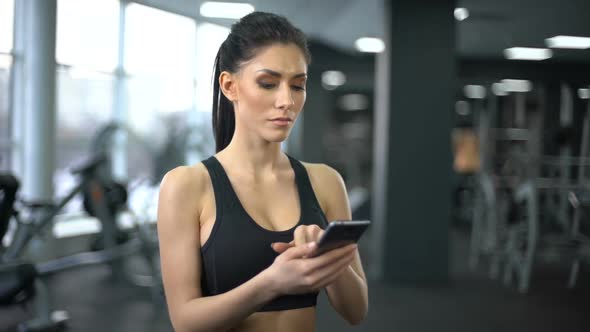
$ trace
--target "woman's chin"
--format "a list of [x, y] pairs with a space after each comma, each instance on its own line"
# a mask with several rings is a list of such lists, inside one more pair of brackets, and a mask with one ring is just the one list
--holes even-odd
[[288, 137], [288, 134], [290, 133], [286, 132], [285, 133], [269, 135], [266, 138], [267, 141], [275, 143], [281, 143], [285, 141]]

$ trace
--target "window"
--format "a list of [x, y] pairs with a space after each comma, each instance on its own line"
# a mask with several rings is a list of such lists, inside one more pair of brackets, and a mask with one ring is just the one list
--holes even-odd
[[83, 70], [74, 67], [70, 68], [60, 67], [56, 73], [57, 87], [58, 123], [57, 137], [56, 168], [61, 169], [71, 166], [73, 162], [87, 155], [90, 151], [91, 141], [97, 131], [110, 120], [114, 101], [114, 79], [113, 75]]
[[58, 0], [57, 17], [56, 60], [59, 64], [83, 68], [89, 70], [111, 72], [116, 68], [118, 51], [119, 11], [119, 0]]
[[11, 139], [10, 135], [11, 131], [11, 119], [9, 110], [10, 72], [11, 57], [6, 55], [0, 54], [0, 170], [4, 169], [5, 170], [10, 169], [10, 153], [12, 149]]
[[218, 25], [207, 23], [198, 24], [197, 33], [197, 47], [198, 51], [196, 61], [197, 66], [196, 93], [196, 107], [198, 111], [205, 112], [211, 112], [212, 102], [212, 89], [213, 69], [214, 61], [220, 46], [229, 34], [230, 29]]
[[196, 25], [193, 19], [133, 3], [128, 5], [126, 12], [125, 51], [124, 67], [127, 75], [127, 123], [141, 139], [152, 147], [152, 160], [147, 162], [130, 152], [128, 170], [130, 177], [142, 174], [152, 174], [157, 177], [165, 170], [185, 162], [183, 147], [172, 144], [173, 136], [185, 129], [194, 110], [195, 98], [195, 73]]
[[114, 85], [115, 77], [113, 72], [117, 66], [119, 26], [119, 2], [115, 0], [96, 1], [92, 0], [59, 0], [57, 10], [56, 55], [58, 66], [56, 75], [57, 105], [57, 136], [56, 167], [60, 169], [71, 166], [73, 162], [88, 154], [92, 137], [102, 126], [111, 119], [114, 102]]
[[14, 18], [14, 0], [4, 0], [0, 2], [0, 169], [10, 169], [10, 153], [12, 149], [11, 139], [10, 135], [11, 131], [10, 100], [10, 77], [12, 65], [13, 32]]
[[130, 123], [134, 123], [146, 117], [150, 112], [152, 117], [158, 112], [166, 113], [192, 110], [194, 95], [195, 49], [195, 23], [192, 19], [137, 4], [130, 4], [127, 9], [126, 34], [125, 32], [126, 52], [124, 66], [130, 80], [129, 117]]
[[12, 49], [13, 41], [14, 12], [14, 0], [2, 0], [0, 3], [0, 53], [10, 53]]

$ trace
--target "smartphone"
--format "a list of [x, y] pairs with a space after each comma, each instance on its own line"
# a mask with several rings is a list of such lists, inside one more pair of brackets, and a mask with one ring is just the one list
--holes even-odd
[[322, 254], [328, 251], [350, 244], [358, 242], [358, 241], [364, 232], [369, 226], [371, 222], [368, 220], [357, 220], [353, 221], [334, 221], [330, 222], [317, 244], [317, 248], [310, 257], [314, 257]]

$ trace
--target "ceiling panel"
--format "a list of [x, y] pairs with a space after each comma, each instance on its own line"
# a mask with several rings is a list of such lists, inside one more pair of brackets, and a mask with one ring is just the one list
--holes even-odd
[[[514, 46], [544, 46], [544, 39], [559, 34], [581, 35], [590, 36], [590, 0], [458, 0], [458, 6], [465, 7], [470, 11], [470, 17], [462, 22], [457, 22], [457, 55], [468, 58], [485, 58], [502, 59], [503, 49]], [[360, 36], [380, 36], [384, 20], [381, 15], [383, 0], [250, 0], [257, 10], [275, 12], [286, 16], [310, 37], [347, 51], [354, 52], [354, 41]], [[181, 14], [223, 25], [229, 26], [235, 21], [220, 19], [207, 19], [200, 17], [198, 13], [201, 0], [136, 0], [139, 2]], [[558, 61], [590, 62], [590, 50], [574, 51], [556, 50], [554, 59]]]

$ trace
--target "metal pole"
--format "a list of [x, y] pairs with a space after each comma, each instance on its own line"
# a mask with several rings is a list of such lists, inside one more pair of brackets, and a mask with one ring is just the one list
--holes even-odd
[[37, 200], [50, 200], [53, 196], [53, 175], [55, 167], [55, 156], [56, 140], [55, 136], [56, 126], [55, 89], [56, 84], [55, 67], [56, 11], [56, 0], [29, 0], [26, 10], [27, 28], [24, 59], [25, 63], [24, 67], [25, 71], [24, 93], [25, 101], [24, 113], [23, 177], [23, 193], [26, 198]]
[[[113, 117], [118, 124], [127, 124], [127, 93], [126, 76], [124, 67], [125, 51], [125, 43], [124, 36], [126, 21], [126, 13], [127, 1], [120, 1], [119, 22], [118, 47], [118, 55], [117, 66], [115, 71], [114, 96], [114, 112]], [[113, 139], [114, 145], [111, 154], [113, 179], [126, 181], [128, 177], [127, 170], [127, 150], [128, 136], [126, 130], [115, 131]]]

